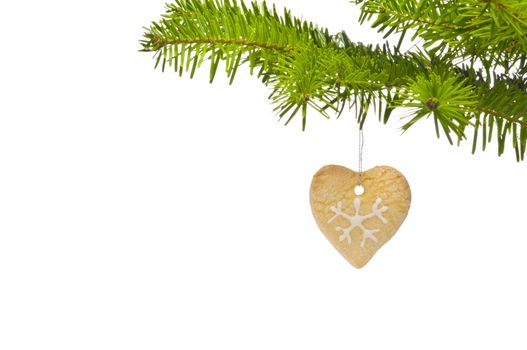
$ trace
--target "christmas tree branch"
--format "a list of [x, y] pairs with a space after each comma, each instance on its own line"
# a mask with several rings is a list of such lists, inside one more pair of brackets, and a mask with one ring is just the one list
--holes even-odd
[[[454, 49], [443, 55], [441, 49], [416, 50], [404, 53], [400, 53], [400, 43], [392, 48], [388, 44], [375, 46], [351, 42], [345, 32], [330, 36], [327, 30], [292, 16], [286, 9], [280, 16], [275, 8], [253, 2], [250, 7], [232, 0], [179, 0], [167, 6], [167, 11], [159, 21], [146, 28], [142, 43], [143, 51], [155, 52], [156, 66], [171, 67], [181, 75], [188, 70], [192, 78], [196, 70], [206, 61], [210, 62], [210, 82], [214, 80], [220, 61], [224, 62], [227, 75], [232, 83], [239, 67], [247, 63], [251, 71], [273, 90], [270, 97], [278, 115], [289, 123], [299, 112], [302, 116], [302, 127], [306, 127], [307, 111], [311, 107], [329, 119], [331, 110], [339, 115], [347, 108], [354, 107], [358, 121], [362, 124], [371, 109], [375, 110], [380, 120], [386, 123], [396, 107], [406, 110], [404, 131], [423, 118], [432, 117], [438, 136], [443, 133], [452, 144], [467, 138], [467, 128], [473, 128], [474, 151], [480, 138], [484, 150], [494, 133], [498, 142], [498, 152], [502, 155], [506, 141], [511, 139], [518, 159], [524, 159], [527, 137], [527, 84], [523, 75], [527, 68], [526, 60], [519, 56], [515, 75], [491, 73], [488, 66], [477, 70], [473, 64], [461, 66], [453, 63], [452, 55], [460, 44], [445, 34], [450, 30], [456, 32], [469, 31], [462, 22], [451, 16], [440, 20], [432, 15], [430, 6], [439, 4], [439, 0], [427, 0], [419, 3], [420, 7], [416, 8], [417, 0], [369, 0], [364, 3], [362, 20], [375, 15], [379, 16], [375, 24], [390, 34], [395, 31], [405, 32], [417, 23], [419, 35], [425, 36], [429, 47], [434, 45], [431, 32], [437, 32], [437, 41], [447, 41]], [[507, 35], [517, 35], [513, 49], [523, 54], [523, 38], [516, 29], [508, 29]], [[493, 43], [477, 54], [487, 55], [501, 45], [503, 40], [494, 39]], [[486, 31], [472, 24], [476, 31], [470, 36], [484, 42]], [[389, 20], [379, 9], [397, 9], [399, 18], [390, 13]], [[512, 17], [522, 23], [521, 11]], [[441, 6], [435, 11], [439, 13], [447, 7]]]
[[361, 23], [375, 16], [374, 26], [381, 32], [385, 32], [387, 37], [394, 32], [415, 31], [414, 38], [418, 36], [424, 39], [424, 47], [444, 54], [449, 53], [455, 57], [470, 58], [475, 56], [488, 66], [493, 64], [510, 65], [511, 61], [517, 61], [527, 56], [527, 2], [520, 0], [466, 0], [462, 1], [428, 0], [355, 0], [351, 2], [362, 5]]

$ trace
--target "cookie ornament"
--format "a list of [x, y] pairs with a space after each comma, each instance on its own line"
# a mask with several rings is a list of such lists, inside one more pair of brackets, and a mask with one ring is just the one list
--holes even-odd
[[411, 202], [411, 194], [409, 184], [403, 175], [394, 168], [386, 166], [378, 166], [363, 173], [355, 172], [345, 167], [336, 165], [329, 165], [320, 169], [313, 177], [310, 192], [310, 198], [311, 208], [315, 219], [321, 231], [341, 255], [357, 268], [362, 268], [386, 242], [392, 238], [406, 218]]
[[359, 171], [356, 172], [345, 167], [336, 165], [329, 165], [322, 168], [314, 175], [310, 190], [310, 202], [313, 215], [321, 231], [340, 254], [356, 268], [362, 268], [375, 254], [383, 245], [393, 237], [407, 216], [411, 201], [411, 193], [409, 185], [405, 177], [397, 170], [388, 166], [378, 166], [364, 172], [362, 170], [362, 153], [363, 139], [361, 130], [359, 137]]

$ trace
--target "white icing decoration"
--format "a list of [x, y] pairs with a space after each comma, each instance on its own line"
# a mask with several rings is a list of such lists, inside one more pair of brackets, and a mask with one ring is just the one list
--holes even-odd
[[354, 203], [354, 208], [355, 212], [353, 216], [349, 215], [342, 211], [342, 202], [338, 202], [336, 207], [334, 206], [329, 208], [336, 214], [327, 222], [330, 223], [336, 218], [341, 217], [347, 220], [350, 224], [347, 228], [337, 227], [335, 231], [341, 231], [342, 233], [339, 238], [340, 241], [347, 240], [348, 244], [352, 244], [351, 233], [355, 228], [360, 228], [363, 234], [360, 247], [363, 248], [367, 239], [370, 239], [377, 243], [378, 241], [374, 234], [381, 229], [368, 229], [364, 227], [363, 222], [375, 216], [385, 224], [389, 223], [381, 214], [389, 209], [385, 206], [378, 208], [382, 201], [382, 198], [377, 198], [376, 202], [372, 206], [372, 212], [364, 216], [360, 215], [360, 210], [361, 202], [360, 198], [355, 198]]

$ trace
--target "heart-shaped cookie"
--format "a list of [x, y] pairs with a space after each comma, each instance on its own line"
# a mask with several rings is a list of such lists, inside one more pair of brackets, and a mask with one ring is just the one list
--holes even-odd
[[313, 177], [310, 192], [310, 201], [313, 214], [320, 229], [332, 244], [355, 268], [362, 268], [386, 242], [391, 239], [406, 218], [411, 202], [411, 193], [409, 185], [404, 176], [394, 168], [386, 166], [378, 166], [362, 173], [362, 186], [364, 191], [361, 195], [356, 194], [356, 188], [359, 184], [359, 174], [345, 167], [334, 165], [329, 165], [320, 169]]

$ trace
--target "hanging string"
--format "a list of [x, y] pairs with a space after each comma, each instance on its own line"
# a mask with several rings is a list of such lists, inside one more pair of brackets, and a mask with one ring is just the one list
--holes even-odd
[[359, 138], [358, 136], [359, 143], [358, 148], [359, 152], [358, 163], [358, 169], [359, 173], [358, 180], [358, 186], [362, 186], [363, 174], [363, 158], [364, 138], [363, 131], [361, 127], [359, 125]]

